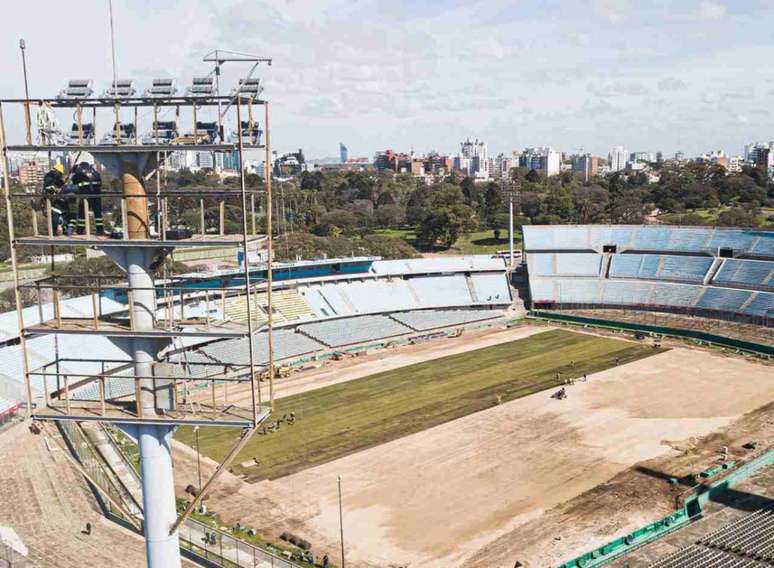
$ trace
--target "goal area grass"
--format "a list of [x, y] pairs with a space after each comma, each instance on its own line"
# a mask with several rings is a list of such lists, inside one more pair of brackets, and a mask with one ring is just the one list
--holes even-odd
[[[393, 440], [540, 391], [557, 387], [568, 378], [576, 378], [664, 351], [651, 346], [564, 330], [549, 330], [526, 338], [436, 359], [301, 393], [276, 400], [272, 419], [294, 412], [296, 419], [293, 425], [283, 423], [278, 431], [263, 435], [257, 432], [233, 462], [232, 470], [237, 474], [244, 474], [250, 482], [282, 477]], [[238, 431], [228, 428], [204, 428], [199, 431], [200, 452], [220, 462], [238, 437]], [[194, 447], [193, 429], [185, 426], [176, 433], [177, 439]], [[247, 467], [239, 465], [258, 458], [258, 464]]]

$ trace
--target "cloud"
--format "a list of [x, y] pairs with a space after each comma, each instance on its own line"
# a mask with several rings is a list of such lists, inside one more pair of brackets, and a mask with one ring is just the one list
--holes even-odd
[[662, 79], [658, 83], [658, 87], [660, 91], [668, 92], [672, 92], [686, 89], [686, 84], [683, 80], [675, 78], [670, 77]]
[[607, 19], [612, 23], [619, 23], [625, 19], [629, 11], [629, 4], [628, 0], [593, 0], [592, 5], [596, 12]]
[[725, 17], [727, 10], [724, 5], [710, 1], [705, 1], [700, 4], [697, 15], [699, 19], [706, 20], [719, 20]]
[[590, 92], [599, 97], [635, 96], [640, 96], [648, 93], [648, 89], [640, 83], [632, 82], [618, 82], [612, 84], [599, 86], [601, 85], [592, 84], [588, 87]]

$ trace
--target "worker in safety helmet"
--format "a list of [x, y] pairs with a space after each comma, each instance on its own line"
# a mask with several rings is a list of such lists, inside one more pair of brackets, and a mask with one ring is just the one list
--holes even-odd
[[70, 216], [69, 203], [64, 194], [65, 180], [65, 168], [61, 163], [57, 163], [50, 171], [45, 174], [43, 182], [44, 193], [48, 196], [56, 196], [51, 200], [52, 220], [52, 229], [55, 234], [62, 234], [70, 220]]
[[[101, 176], [94, 166], [86, 162], [81, 162], [74, 167], [72, 177], [72, 181], [78, 194], [83, 195], [94, 195], [98, 196], [101, 194], [102, 186]], [[100, 235], [104, 233], [102, 214], [101, 198], [97, 197], [87, 197], [89, 209], [94, 214], [94, 229], [96, 234]], [[79, 202], [77, 216], [77, 224], [76, 226], [78, 234], [85, 234], [85, 223], [84, 208], [82, 202]]]

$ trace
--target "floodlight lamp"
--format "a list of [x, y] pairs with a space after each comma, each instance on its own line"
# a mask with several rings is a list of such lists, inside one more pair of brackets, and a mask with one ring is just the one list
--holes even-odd
[[82, 80], [70, 80], [67, 87], [65, 89], [61, 90], [57, 98], [62, 99], [77, 99], [90, 97], [93, 93], [92, 84], [92, 80]]
[[117, 80], [104, 93], [104, 98], [128, 98], [133, 96], [136, 92], [133, 80]]
[[152, 85], [145, 91], [145, 95], [151, 97], [166, 97], [173, 96], [177, 91], [174, 79], [166, 78], [158, 78], [152, 80]]
[[215, 91], [214, 77], [197, 77], [193, 78], [191, 86], [187, 90], [187, 94], [190, 96], [196, 96], [200, 97], [213, 96]]

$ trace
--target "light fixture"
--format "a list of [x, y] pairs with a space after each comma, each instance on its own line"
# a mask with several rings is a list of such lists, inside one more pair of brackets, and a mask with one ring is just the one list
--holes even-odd
[[260, 79], [258, 78], [246, 78], [240, 80], [238, 84], [234, 89], [232, 93], [234, 95], [244, 96], [250, 98], [257, 98], [263, 90]]
[[197, 97], [210, 97], [215, 95], [215, 84], [214, 77], [197, 77], [193, 78], [192, 85], [187, 90], [188, 96]]
[[152, 84], [145, 92], [145, 96], [150, 97], [169, 97], [174, 95], [177, 91], [174, 79], [164, 78], [156, 78], [158, 79], [153, 79]]
[[78, 99], [90, 97], [93, 93], [92, 84], [92, 80], [82, 80], [70, 80], [67, 87], [65, 89], [61, 90], [57, 97], [59, 99]]
[[117, 80], [113, 85], [104, 92], [103, 98], [128, 98], [135, 95], [136, 91], [133, 80]]

